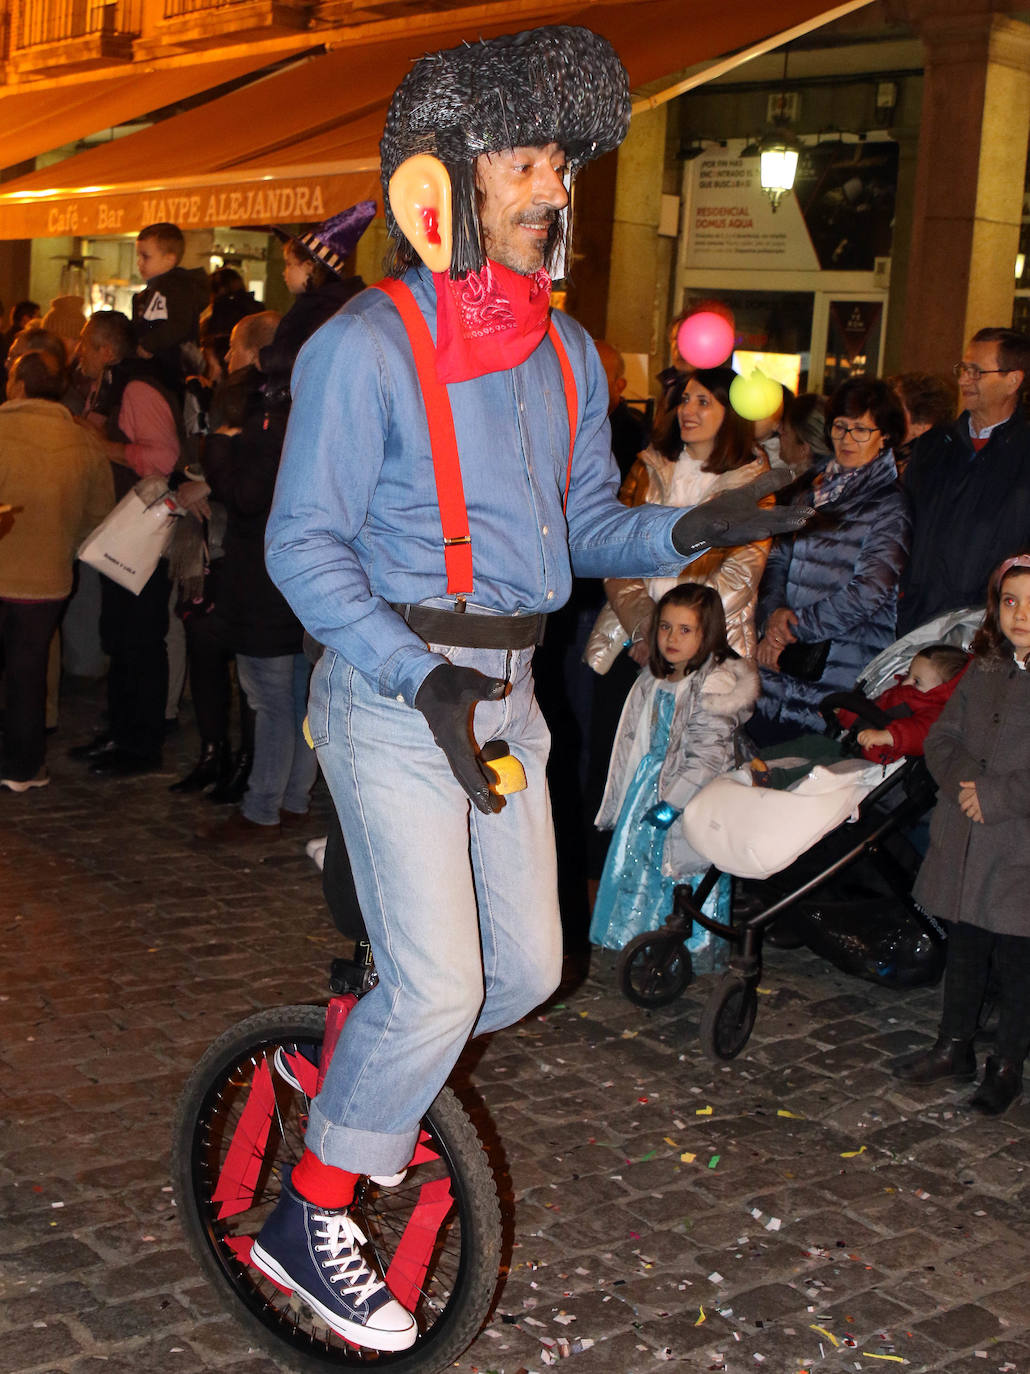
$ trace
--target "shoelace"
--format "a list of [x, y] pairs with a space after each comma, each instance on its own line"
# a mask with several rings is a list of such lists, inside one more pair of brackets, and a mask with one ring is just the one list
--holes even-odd
[[358, 1303], [365, 1302], [384, 1286], [382, 1282], [366, 1263], [358, 1247], [366, 1242], [366, 1237], [346, 1212], [340, 1213], [315, 1213], [314, 1217], [323, 1227], [315, 1233], [327, 1243], [314, 1245], [315, 1251], [328, 1252], [320, 1262], [323, 1269], [329, 1271], [329, 1282], [340, 1284], [343, 1291], [349, 1296], [355, 1297]]

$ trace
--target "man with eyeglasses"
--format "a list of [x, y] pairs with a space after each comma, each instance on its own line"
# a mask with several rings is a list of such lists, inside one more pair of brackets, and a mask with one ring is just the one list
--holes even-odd
[[912, 553], [901, 584], [898, 626], [899, 636], [952, 609], [984, 604], [989, 574], [1001, 559], [1030, 546], [1030, 425], [1019, 399], [1030, 372], [1030, 338], [1009, 328], [991, 327], [977, 331], [954, 368], [964, 409], [953, 425], [935, 429], [916, 442], [903, 479], [913, 505]]

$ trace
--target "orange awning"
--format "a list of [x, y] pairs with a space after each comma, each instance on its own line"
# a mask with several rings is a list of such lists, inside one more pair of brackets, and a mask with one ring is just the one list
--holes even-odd
[[[773, 21], [766, 0], [741, 0], [731, 9], [720, 9], [700, 0], [634, 0], [594, 5], [541, 1], [539, 7], [466, 31], [459, 26], [432, 34], [430, 43], [420, 32], [378, 43], [359, 38], [149, 128], [0, 186], [0, 239], [74, 234], [87, 237], [129, 231], [146, 222], [167, 218], [186, 228], [315, 220], [378, 192], [378, 142], [390, 96], [409, 66], [428, 47], [438, 48], [548, 22], [583, 24], [608, 37], [626, 64], [634, 89], [728, 52], [736, 51], [800, 24], [815, 26], [821, 13], [834, 18], [841, 10], [826, 11], [825, 0], [779, 0]], [[854, 9], [867, 0], [850, 0]]]
[[[264, 54], [196, 61], [189, 65], [132, 67], [100, 76], [46, 83], [39, 89], [36, 82], [0, 90], [0, 155], [2, 167], [11, 167], [76, 140], [89, 136], [249, 75], [278, 61]], [[296, 51], [304, 50], [304, 38], [298, 38]]]

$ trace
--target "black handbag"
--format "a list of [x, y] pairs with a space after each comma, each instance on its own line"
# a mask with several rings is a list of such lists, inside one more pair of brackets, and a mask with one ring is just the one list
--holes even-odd
[[814, 682], [819, 680], [824, 672], [833, 640], [825, 640], [812, 643], [795, 642], [784, 647], [779, 656], [778, 667], [780, 672], [805, 682]]

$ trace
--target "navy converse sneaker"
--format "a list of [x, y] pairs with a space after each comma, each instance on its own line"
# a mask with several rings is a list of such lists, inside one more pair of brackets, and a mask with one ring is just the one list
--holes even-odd
[[324, 1211], [299, 1196], [288, 1178], [284, 1182], [279, 1203], [251, 1247], [251, 1263], [278, 1285], [296, 1292], [331, 1329], [355, 1345], [388, 1352], [405, 1350], [414, 1343], [419, 1332], [414, 1318], [390, 1294], [385, 1284], [364, 1260], [360, 1248], [367, 1240], [346, 1210]]

